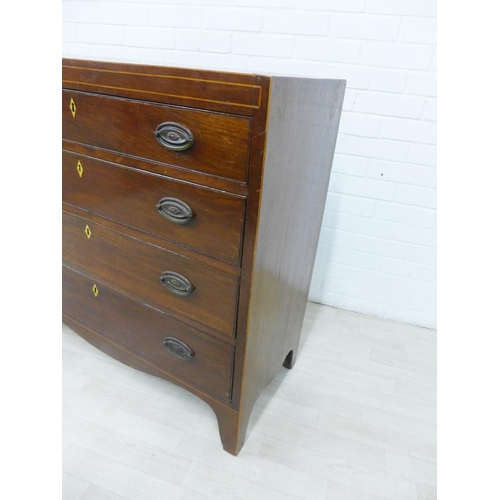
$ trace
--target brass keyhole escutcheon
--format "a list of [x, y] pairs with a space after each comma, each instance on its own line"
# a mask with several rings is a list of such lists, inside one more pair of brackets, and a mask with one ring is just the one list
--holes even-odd
[[93, 295], [97, 298], [99, 292], [96, 284], [94, 284], [92, 288]]
[[92, 234], [90, 229], [88, 225], [86, 225], [85, 230], [85, 234], [86, 234], [88, 239], [90, 239], [91, 235]]
[[73, 99], [74, 98], [71, 98], [70, 103], [70, 109], [73, 117], [77, 116], [76, 115], [76, 105]]
[[80, 160], [78, 160], [76, 168], [80, 178], [82, 177], [83, 173], [83, 167]]

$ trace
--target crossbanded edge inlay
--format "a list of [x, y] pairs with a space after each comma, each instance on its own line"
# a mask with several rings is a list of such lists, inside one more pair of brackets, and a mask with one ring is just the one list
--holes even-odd
[[105, 88], [116, 90], [121, 90], [144, 93], [169, 97], [215, 103], [256, 109], [260, 109], [261, 103], [262, 87], [259, 85], [245, 84], [233, 82], [229, 82], [169, 75], [161, 75], [120, 71], [98, 69], [63, 65], [63, 68], [95, 72], [103, 72], [117, 74], [123, 74], [136, 76], [191, 81], [203, 83], [208, 83], [216, 85], [223, 85], [239, 87], [245, 87], [251, 89], [258, 89], [259, 93], [257, 105], [240, 103], [228, 101], [223, 101], [184, 95], [165, 93], [154, 91], [143, 90], [132, 88], [104, 85], [94, 82], [85, 82], [70, 80], [62, 80], [62, 83]]

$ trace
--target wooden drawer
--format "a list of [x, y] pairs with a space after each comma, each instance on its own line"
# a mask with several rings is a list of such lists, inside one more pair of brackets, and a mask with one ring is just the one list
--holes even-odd
[[[63, 202], [82, 208], [93, 213], [116, 221], [237, 266], [240, 264], [240, 257], [245, 206], [245, 199], [166, 178], [72, 153], [63, 150], [62, 160], [63, 170]], [[167, 217], [161, 215], [156, 206], [162, 200], [162, 210]]]
[[[63, 90], [62, 97], [63, 138], [68, 140], [160, 162], [246, 183], [247, 174], [250, 122], [248, 118], [212, 112], [195, 110], [100, 95], [95, 95], [72, 90]], [[171, 151], [160, 144], [155, 135], [158, 126], [163, 123], [178, 123], [190, 130], [194, 138], [194, 143], [191, 148], [183, 151]]]
[[[63, 259], [74, 268], [92, 276], [100, 277], [105, 284], [110, 285], [133, 298], [146, 303], [206, 331], [216, 330], [224, 335], [234, 336], [239, 279], [235, 276], [166, 250], [74, 215], [63, 212]], [[160, 280], [162, 275], [169, 288]], [[194, 287], [190, 291], [189, 283]]]
[[[95, 334], [109, 339], [118, 347], [132, 350], [135, 355], [147, 361], [157, 368], [205, 390], [211, 395], [230, 401], [234, 350], [232, 346], [195, 330], [187, 325], [153, 309], [128, 298], [101, 283], [69, 269], [63, 265], [63, 314], [92, 330]], [[163, 343], [168, 337], [167, 346]]]

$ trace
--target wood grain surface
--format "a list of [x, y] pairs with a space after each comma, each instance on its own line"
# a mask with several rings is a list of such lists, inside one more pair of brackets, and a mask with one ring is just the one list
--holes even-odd
[[[237, 277], [210, 267], [183, 256], [157, 247], [82, 218], [63, 212], [63, 259], [74, 268], [91, 276], [100, 277], [103, 282], [126, 294], [205, 331], [217, 330], [230, 337], [234, 336], [239, 281]], [[173, 271], [186, 277], [194, 285], [194, 290], [189, 296], [178, 296], [168, 290], [159, 279], [164, 271]], [[88, 225], [91, 235], [89, 239], [85, 231]]]
[[[250, 120], [244, 117], [204, 111], [194, 110], [81, 92], [62, 90], [62, 101], [63, 138], [80, 143], [133, 156], [146, 158], [168, 164], [246, 183], [247, 172]], [[191, 149], [179, 152], [173, 152], [160, 145], [154, 134], [157, 126], [165, 122], [176, 122], [188, 128], [194, 136], [194, 144]], [[70, 106], [71, 98], [76, 105], [76, 113], [73, 118]]]
[[260, 108], [262, 101], [261, 88], [256, 75], [169, 67], [70, 59], [63, 59], [62, 72], [62, 87], [109, 95], [122, 96], [143, 100], [239, 114], [250, 115]]
[[[235, 378], [241, 385], [237, 452], [243, 444], [250, 413], [259, 395], [272, 380], [283, 364], [291, 368], [295, 362], [321, 225], [345, 89], [346, 80], [314, 80], [294, 78], [274, 77], [272, 81], [269, 109], [266, 146], [256, 240], [249, 294], [249, 307], [246, 322], [246, 344], [243, 352], [237, 352], [237, 371]], [[239, 322], [246, 321], [240, 315]]]
[[[166, 240], [238, 266], [240, 261], [245, 202], [243, 198], [168, 178], [94, 159], [90, 157], [63, 151], [62, 160], [63, 202], [151, 234]], [[180, 225], [163, 218], [156, 208], [158, 201], [165, 197], [174, 197], [189, 205], [195, 215], [189, 223]], [[82, 175], [76, 170], [79, 161], [82, 169]]]
[[[207, 174], [199, 171], [189, 170], [143, 158], [134, 157], [106, 150], [101, 149], [88, 145], [78, 143], [62, 139], [62, 149], [68, 151], [102, 160], [145, 171], [158, 174], [221, 191], [232, 193], [237, 195], [246, 196], [248, 191], [248, 186], [238, 182]], [[251, 124], [253, 128], [256, 119], [253, 119]]]
[[[215, 339], [169, 316], [129, 298], [98, 281], [83, 275], [63, 266], [63, 314], [84, 325], [90, 330], [118, 344], [117, 351], [114, 357], [118, 358], [123, 347], [130, 349], [138, 356], [148, 361], [158, 368], [174, 375], [209, 392], [213, 395], [227, 401], [231, 399], [231, 389], [234, 349], [231, 345]], [[162, 343], [166, 337], [173, 337], [187, 344], [195, 353], [190, 360], [182, 360], [169, 353]], [[98, 288], [98, 294], [96, 298], [91, 290], [95, 284]]]

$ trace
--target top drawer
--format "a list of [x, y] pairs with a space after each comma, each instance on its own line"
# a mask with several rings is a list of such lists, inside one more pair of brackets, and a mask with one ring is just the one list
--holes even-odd
[[[152, 104], [130, 99], [124, 99], [75, 91], [62, 90], [63, 138], [69, 140], [117, 152], [144, 158], [246, 183], [250, 129], [250, 119], [205, 111], [199, 111], [165, 105]], [[191, 134], [194, 141], [189, 149], [178, 151], [170, 149], [182, 144], [183, 136]], [[159, 125], [170, 123], [182, 125], [181, 129], [167, 125], [159, 129]], [[159, 141], [155, 134], [158, 129], [162, 133]]]

